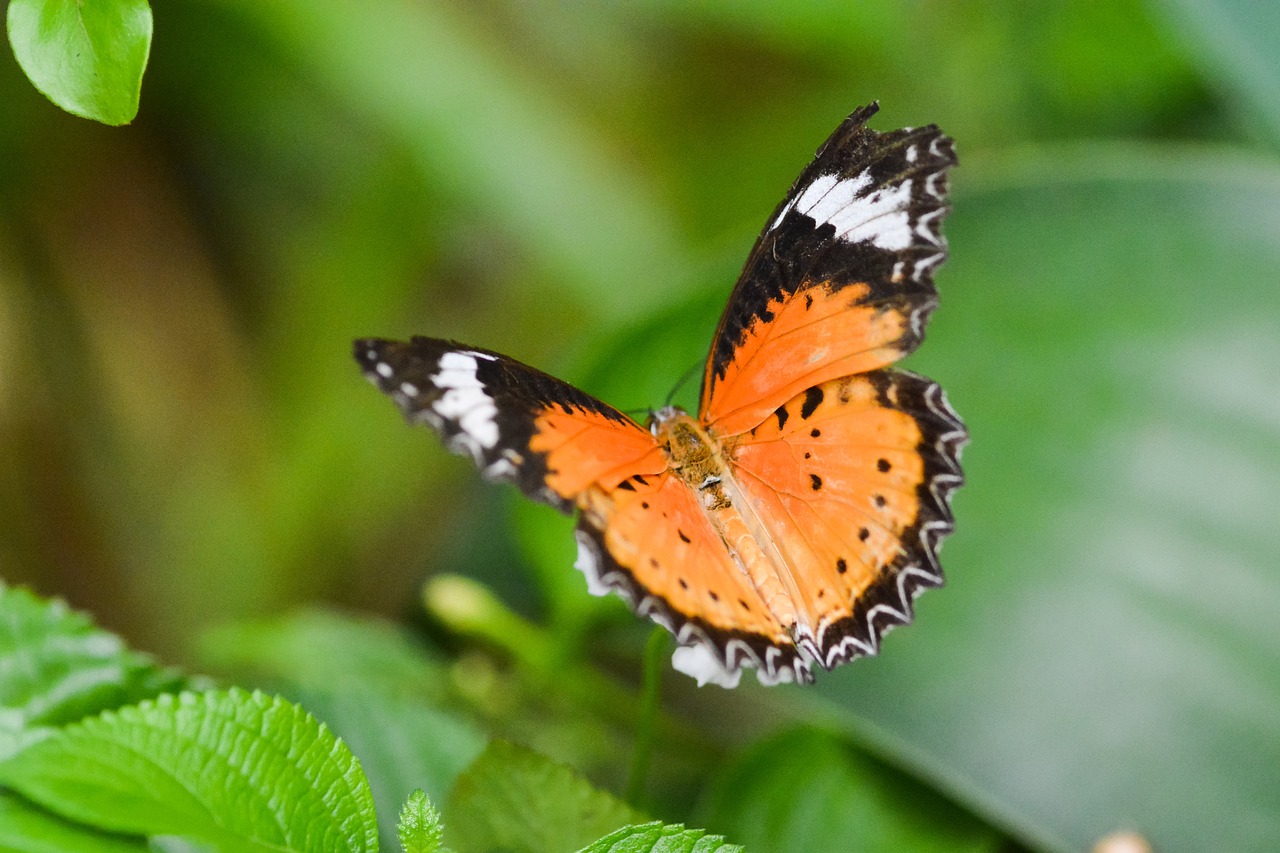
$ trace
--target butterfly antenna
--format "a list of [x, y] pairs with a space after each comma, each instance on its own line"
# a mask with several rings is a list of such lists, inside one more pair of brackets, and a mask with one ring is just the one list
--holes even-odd
[[668, 394], [664, 402], [664, 407], [669, 407], [672, 403], [672, 401], [681, 388], [687, 383], [699, 366], [701, 362], [695, 362], [681, 377]]

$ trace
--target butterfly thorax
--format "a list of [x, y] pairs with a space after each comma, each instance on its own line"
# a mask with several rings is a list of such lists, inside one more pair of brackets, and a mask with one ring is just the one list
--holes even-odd
[[731, 505], [722, 483], [728, 466], [721, 454], [718, 442], [692, 417], [678, 407], [667, 407], [652, 414], [649, 420], [649, 427], [667, 456], [671, 470], [700, 495], [704, 507], [710, 510], [726, 509]]

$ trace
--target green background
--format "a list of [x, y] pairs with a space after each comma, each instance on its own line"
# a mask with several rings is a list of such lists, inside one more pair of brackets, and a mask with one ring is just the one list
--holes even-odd
[[[1280, 93], [1280, 6], [1242, 2], [962, 2], [762, 4], [343, 3], [174, 0], [159, 8], [138, 119], [127, 129], [106, 128], [61, 113], [30, 87], [11, 56], [0, 62], [0, 575], [66, 599], [165, 660], [192, 662], [205, 627], [320, 600], [416, 621], [421, 580], [445, 570], [480, 577], [518, 611], [543, 623], [575, 663], [596, 646], [633, 665], [645, 640], [640, 624], [585, 596], [566, 521], [488, 486], [423, 432], [411, 432], [355, 371], [348, 342], [359, 335], [437, 334], [512, 353], [629, 409], [655, 405], [701, 355], [750, 241], [814, 148], [854, 106], [879, 98], [877, 129], [936, 122], [957, 140], [950, 260], [937, 276], [943, 304], [912, 367], [940, 380], [972, 431], [955, 535], [943, 552], [950, 586], [919, 599], [918, 624], [890, 636], [883, 657], [843, 668], [808, 690], [695, 691], [669, 677], [677, 713], [729, 745], [791, 721], [822, 722], [1035, 849], [1081, 849], [1117, 828], [1143, 831], [1161, 851], [1273, 849], [1280, 837]], [[743, 783], [707, 802], [708, 828], [723, 832], [762, 792], [760, 758], [734, 765]], [[782, 740], [757, 747], [783, 757], [822, 752]], [[571, 728], [538, 744], [552, 753], [583, 731]]]

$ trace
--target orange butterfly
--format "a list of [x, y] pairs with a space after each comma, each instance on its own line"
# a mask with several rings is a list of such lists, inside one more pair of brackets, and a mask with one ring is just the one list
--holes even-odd
[[593, 593], [617, 592], [638, 612], [668, 629], [679, 641], [672, 665], [703, 683], [736, 686], [743, 666], [755, 667], [761, 683], [812, 682], [811, 663], [829, 669], [856, 657], [875, 654], [885, 631], [911, 620], [915, 595], [943, 583], [937, 545], [954, 528], [949, 497], [963, 481], [958, 456], [968, 434], [937, 383], [889, 366], [918, 347], [938, 299], [931, 275], [947, 254], [939, 226], [948, 209], [946, 172], [956, 162], [951, 141], [934, 126], [879, 133], [864, 127], [878, 104], [854, 111], [822, 147], [769, 219], [730, 297], [706, 363], [697, 418], [673, 406], [651, 413], [645, 427], [566, 382], [494, 352], [419, 336], [406, 343], [369, 339], [355, 342], [355, 355], [369, 379], [396, 401], [411, 421], [430, 424], [454, 451], [471, 455], [489, 479], [513, 481], [527, 494], [569, 513], [578, 509], [579, 567]]

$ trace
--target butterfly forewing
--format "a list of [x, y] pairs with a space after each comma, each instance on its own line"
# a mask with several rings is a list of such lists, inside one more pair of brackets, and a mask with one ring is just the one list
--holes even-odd
[[922, 339], [925, 321], [937, 302], [931, 273], [946, 257], [946, 246], [938, 228], [948, 208], [946, 170], [956, 162], [951, 142], [934, 126], [879, 133], [864, 126], [877, 107], [873, 104], [854, 113], [834, 132], [770, 218], [745, 265], [715, 334], [704, 376], [700, 409], [702, 418], [722, 435], [733, 435], [754, 427], [786, 400], [824, 381], [889, 365], [915, 349]]
[[471, 456], [488, 478], [514, 482], [529, 496], [570, 512], [579, 493], [595, 483], [610, 488], [637, 473], [658, 473], [666, 469], [666, 462], [651, 434], [627, 416], [571, 385], [500, 354], [440, 339], [417, 337], [408, 342], [370, 339], [355, 341], [355, 357], [370, 380], [395, 400], [409, 420], [434, 427], [451, 450]]

